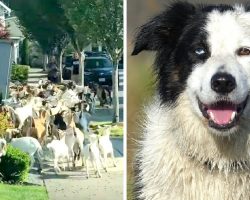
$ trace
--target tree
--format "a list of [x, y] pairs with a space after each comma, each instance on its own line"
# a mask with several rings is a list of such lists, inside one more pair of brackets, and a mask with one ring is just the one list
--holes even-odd
[[29, 65], [29, 51], [28, 40], [29, 39], [25, 38], [22, 43], [20, 50], [21, 58], [21, 64], [24, 65]]
[[[23, 28], [23, 30], [29, 38], [36, 40], [39, 44], [45, 56], [44, 59], [48, 61], [48, 55], [51, 54], [54, 48], [60, 46], [58, 49], [62, 50], [62, 44], [66, 45], [68, 44], [61, 41], [66, 41], [67, 34], [72, 32], [73, 30], [64, 14], [63, 10], [57, 0], [39, 0], [35, 1], [31, 0], [17, 0], [11, 2], [11, 6], [15, 12], [15, 13], [19, 20], [20, 24]], [[47, 63], [45, 60], [44, 64], [44, 70]], [[58, 54], [61, 55], [61, 52]], [[58, 64], [61, 66], [61, 63]]]
[[[81, 56], [80, 52], [82, 51], [84, 47], [90, 43], [90, 42], [95, 43], [101, 42], [102, 44], [111, 56], [113, 60], [113, 73], [112, 77], [113, 81], [113, 103], [114, 111], [113, 122], [119, 122], [119, 109], [118, 86], [118, 64], [123, 52], [123, 0], [61, 0], [67, 16], [75, 31], [75, 38], [71, 39], [73, 46], [77, 51], [80, 57]], [[80, 68], [82, 69], [81, 73], [83, 74], [84, 69]], [[82, 83], [84, 82], [82, 78]]]
[[79, 77], [81, 86], [82, 85], [84, 85], [84, 62], [82, 53], [83, 53], [84, 48], [92, 42], [92, 36], [94, 31], [92, 24], [94, 23], [93, 20], [95, 19], [94, 14], [96, 13], [92, 12], [92, 11], [96, 3], [91, 0], [60, 0], [60, 1], [68, 19], [74, 30], [73, 34], [70, 34], [71, 42], [74, 48], [78, 55], [79, 59], [80, 77]]
[[113, 93], [113, 105], [114, 109], [113, 120], [114, 123], [119, 121], [119, 108], [118, 85], [118, 65], [120, 60], [123, 53], [123, 0], [96, 0], [95, 13], [95, 23], [94, 23], [96, 31], [94, 37], [95, 35], [96, 40], [100, 41], [105, 48], [106, 48], [108, 52], [111, 56], [113, 60], [113, 70], [112, 79], [113, 83], [112, 87]]

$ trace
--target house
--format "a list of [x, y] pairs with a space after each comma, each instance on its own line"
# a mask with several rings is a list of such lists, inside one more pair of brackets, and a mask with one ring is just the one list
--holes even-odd
[[1, 1], [0, 2], [0, 16], [1, 24], [2, 22], [4, 26], [5, 24], [5, 16], [8, 15], [9, 16], [11, 12], [11, 9], [7, 6]]
[[7, 26], [10, 33], [10, 40], [11, 40], [13, 45], [12, 48], [12, 63], [18, 63], [19, 57], [19, 47], [20, 43], [24, 38], [24, 37], [19, 27], [17, 22], [17, 18], [12, 16], [10, 18], [11, 9], [7, 6], [1, 1], [0, 2], [0, 19], [4, 26]]
[[9, 17], [5, 19], [5, 23], [8, 28], [10, 34], [10, 38], [13, 44], [12, 55], [12, 63], [19, 63], [20, 59], [19, 58], [19, 52], [20, 44], [23, 40], [25, 38], [20, 29], [18, 25], [18, 21], [17, 17]]

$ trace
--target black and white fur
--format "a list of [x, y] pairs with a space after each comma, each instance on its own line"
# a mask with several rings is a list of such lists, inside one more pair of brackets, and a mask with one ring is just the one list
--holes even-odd
[[[246, 5], [195, 5], [185, 2], [178, 2], [172, 4], [168, 9], [141, 27], [137, 35], [133, 55], [137, 54], [144, 50], [156, 51], [155, 70], [158, 76], [158, 85], [155, 97], [149, 105], [145, 107], [146, 120], [143, 126], [143, 138], [136, 156], [135, 184], [136, 188], [135, 199], [154, 200], [170, 199], [175, 200], [208, 200], [212, 199], [221, 200], [229, 200], [250, 199], [250, 159], [249, 155], [250, 109], [249, 95], [250, 83], [250, 8]], [[236, 110], [232, 114], [231, 119], [214, 119], [213, 113], [217, 110], [223, 110], [226, 106]]]

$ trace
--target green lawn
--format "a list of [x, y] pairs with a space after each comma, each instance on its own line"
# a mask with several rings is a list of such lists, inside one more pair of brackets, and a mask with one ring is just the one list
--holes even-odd
[[114, 137], [122, 137], [123, 135], [123, 125], [122, 123], [114, 124], [110, 123], [112, 122], [91, 122], [90, 124], [90, 128], [94, 129], [92, 130], [97, 130], [101, 136], [102, 132], [102, 128], [97, 128], [99, 127], [107, 125], [114, 125], [111, 128], [111, 136]]
[[0, 199], [3, 200], [48, 200], [48, 196], [45, 187], [39, 186], [32, 186], [18, 185], [14, 185], [2, 184], [1, 182], [0, 187]]

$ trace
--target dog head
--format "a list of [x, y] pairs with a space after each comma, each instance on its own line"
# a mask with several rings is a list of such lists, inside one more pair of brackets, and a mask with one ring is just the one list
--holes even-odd
[[176, 2], [168, 9], [141, 27], [137, 35], [133, 55], [137, 54], [144, 50], [156, 51], [155, 69], [158, 75], [158, 87], [159, 93], [162, 103], [175, 106], [178, 98], [182, 93], [188, 94], [190, 105], [195, 114], [202, 120], [207, 122], [204, 124], [214, 133], [219, 135], [226, 136], [236, 132], [240, 127], [241, 121], [247, 118], [248, 100], [250, 84], [250, 7], [239, 5], [232, 6], [228, 5], [194, 5], [184, 2]]

